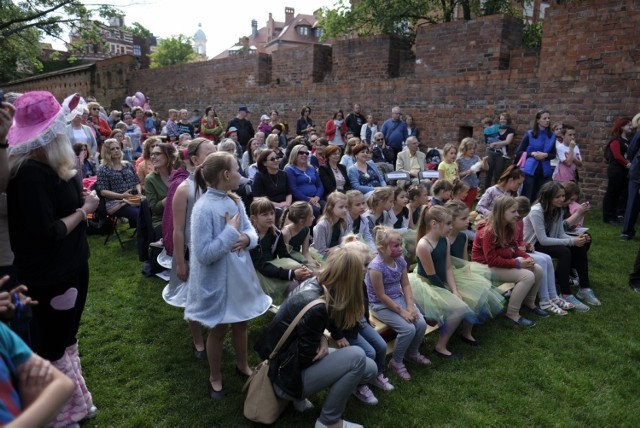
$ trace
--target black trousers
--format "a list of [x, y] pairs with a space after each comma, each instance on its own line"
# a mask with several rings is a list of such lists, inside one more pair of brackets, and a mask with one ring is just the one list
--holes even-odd
[[76, 343], [80, 320], [85, 306], [88, 289], [89, 272], [88, 263], [84, 263], [67, 281], [39, 286], [29, 286], [31, 297], [40, 303], [33, 307], [33, 318], [31, 322], [32, 349], [44, 358], [53, 361], [59, 360], [63, 355], [66, 348]]
[[569, 284], [570, 273], [572, 268], [576, 269], [579, 276], [581, 288], [590, 288], [590, 283], [588, 269], [588, 246], [579, 247], [575, 246], [544, 246], [536, 243], [535, 248], [536, 250], [547, 254], [552, 258], [557, 260], [556, 269], [556, 280], [562, 294], [572, 294], [571, 288]]
[[617, 220], [617, 215], [620, 210], [624, 211], [624, 207], [626, 207], [628, 181], [626, 169], [615, 167], [609, 167], [607, 171], [608, 179], [607, 188], [603, 200], [603, 221], [607, 222]]

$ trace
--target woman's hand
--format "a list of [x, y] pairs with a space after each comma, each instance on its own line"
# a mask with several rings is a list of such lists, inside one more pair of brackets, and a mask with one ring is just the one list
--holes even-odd
[[78, 156], [80, 163], [84, 163], [87, 157], [87, 151], [85, 150], [81, 150]]
[[84, 202], [81, 208], [88, 214], [94, 213], [97, 208], [99, 204], [99, 199], [95, 191], [89, 192], [83, 192]]
[[532, 152], [532, 156], [538, 161], [546, 159], [549, 156], [544, 152]]
[[320, 198], [317, 196], [310, 198], [308, 202], [312, 205], [318, 207], [320, 206], [319, 203]]
[[325, 357], [328, 353], [328, 344], [326, 338], [322, 335], [317, 351], [316, 355], [313, 359], [312, 361], [317, 361]]
[[588, 235], [584, 234], [582, 234], [578, 236], [575, 241], [575, 246], [580, 247], [581, 247], [588, 243], [590, 239]]
[[337, 339], [336, 343], [338, 347], [338, 348], [342, 348], [350, 346], [350, 344], [347, 339], [343, 338], [338, 340]]

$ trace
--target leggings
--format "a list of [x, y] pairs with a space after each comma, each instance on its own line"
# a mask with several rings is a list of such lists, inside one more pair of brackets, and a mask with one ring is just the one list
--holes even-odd
[[512, 316], [518, 314], [523, 303], [528, 307], [532, 308], [535, 307], [535, 300], [543, 275], [543, 269], [536, 263], [533, 270], [516, 268], [503, 268], [491, 267], [492, 279], [505, 282], [514, 282], [515, 284], [507, 308], [507, 314]]
[[[379, 319], [397, 333], [396, 341], [392, 356], [393, 360], [398, 363], [402, 363], [406, 355], [415, 355], [419, 353], [419, 347], [423, 340], [427, 326], [425, 319], [420, 315], [416, 321], [412, 323], [407, 321], [397, 313], [389, 309], [383, 303], [376, 303], [371, 306], [371, 309]], [[407, 305], [404, 296], [400, 296], [392, 300], [401, 307], [406, 309]], [[421, 314], [417, 307], [414, 303], [416, 313]]]
[[363, 349], [367, 357], [375, 361], [379, 375], [383, 372], [386, 355], [387, 344], [377, 331], [367, 322], [363, 320], [359, 322], [359, 331], [356, 338], [348, 340], [350, 345], [359, 347]]

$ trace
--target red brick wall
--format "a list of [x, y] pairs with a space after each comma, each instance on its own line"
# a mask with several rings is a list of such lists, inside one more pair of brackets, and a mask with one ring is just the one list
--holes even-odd
[[[509, 17], [495, 16], [424, 27], [418, 33], [414, 53], [397, 39], [383, 36], [338, 41], [332, 46], [308, 46], [276, 52], [272, 55], [260, 54], [163, 68], [132, 71], [123, 64], [127, 89], [121, 91], [120, 98], [140, 90], [150, 98], [153, 109], [165, 115], [168, 108], [200, 108], [212, 103], [225, 120], [232, 118], [240, 104], [247, 104], [253, 112], [251, 119], [256, 126], [260, 115], [276, 107], [284, 121], [294, 127], [302, 105], [311, 105], [314, 119], [321, 129], [337, 108], [349, 111], [354, 102], [360, 103], [365, 113], [372, 113], [379, 123], [390, 116], [391, 107], [397, 105], [412, 115], [421, 131], [423, 145], [442, 147], [447, 142], [456, 142], [470, 126], [474, 136], [482, 137], [480, 119], [507, 111], [512, 115], [518, 143], [526, 129], [530, 128], [536, 112], [543, 107], [551, 111], [552, 120], [576, 125], [578, 142], [586, 162], [581, 171], [582, 186], [589, 198], [600, 201], [607, 181], [601, 152], [615, 119], [637, 113], [640, 96], [640, 53], [635, 35], [640, 13], [639, 0], [586, 0], [580, 5], [552, 5], [546, 12], [541, 50], [521, 49], [522, 22]], [[91, 73], [48, 80], [42, 89], [50, 84], [58, 96], [88, 87], [92, 90], [97, 87], [97, 74], [100, 80], [99, 96], [107, 97], [106, 103], [115, 101], [121, 88], [103, 88], [104, 74], [98, 65]]]

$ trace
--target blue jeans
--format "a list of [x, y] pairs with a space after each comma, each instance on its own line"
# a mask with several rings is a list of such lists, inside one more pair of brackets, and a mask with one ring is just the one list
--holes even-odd
[[[376, 303], [371, 305], [371, 309], [378, 318], [397, 333], [396, 341], [392, 357], [395, 362], [402, 363], [406, 355], [414, 355], [419, 353], [419, 347], [424, 337], [427, 325], [424, 318], [421, 314], [414, 323], [407, 322], [402, 316], [388, 308], [383, 303]], [[401, 307], [407, 309], [407, 304], [404, 295], [392, 300]], [[419, 315], [420, 312], [414, 303], [415, 310]]]
[[359, 322], [359, 332], [356, 338], [352, 340], [349, 340], [350, 345], [359, 347], [363, 349], [367, 357], [375, 361], [379, 374], [383, 372], [387, 348], [386, 343], [377, 331], [367, 322], [364, 319]]

